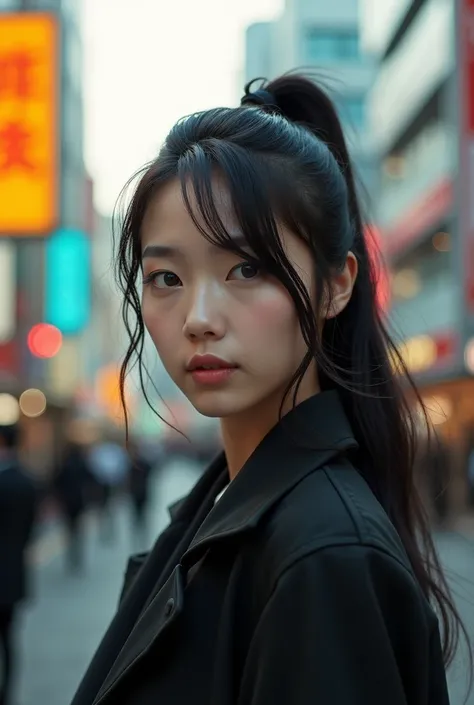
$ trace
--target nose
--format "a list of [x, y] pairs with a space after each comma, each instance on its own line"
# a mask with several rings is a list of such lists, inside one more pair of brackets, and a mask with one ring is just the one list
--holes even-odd
[[219, 292], [215, 290], [213, 286], [205, 285], [201, 285], [192, 292], [192, 297], [189, 308], [183, 328], [184, 335], [190, 340], [221, 339], [225, 333], [225, 322], [222, 310]]

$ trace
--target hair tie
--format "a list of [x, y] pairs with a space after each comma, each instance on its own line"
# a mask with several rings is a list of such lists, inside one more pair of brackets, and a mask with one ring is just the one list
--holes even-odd
[[268, 107], [279, 108], [275, 99], [272, 93], [264, 89], [259, 89], [252, 92], [247, 92], [244, 96], [241, 101], [241, 105], [255, 105], [264, 107]]

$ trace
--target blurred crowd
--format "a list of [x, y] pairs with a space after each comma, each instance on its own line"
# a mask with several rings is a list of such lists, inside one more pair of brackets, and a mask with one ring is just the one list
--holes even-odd
[[114, 440], [104, 439], [87, 446], [72, 440], [67, 445], [63, 459], [54, 476], [52, 486], [52, 495], [63, 516], [68, 535], [67, 565], [72, 570], [80, 570], [83, 565], [83, 543], [82, 530], [84, 513], [91, 508], [95, 509], [100, 518], [101, 536], [104, 541], [112, 541], [114, 537], [114, 516], [112, 508], [114, 498], [120, 493], [128, 493], [133, 511], [134, 520], [133, 535], [143, 537], [146, 531], [146, 518], [150, 492], [150, 479], [152, 464], [136, 442], [131, 442], [126, 449]]
[[126, 448], [111, 437], [104, 436], [89, 443], [71, 435], [47, 484], [40, 485], [34, 477], [24, 469], [19, 451], [19, 429], [14, 425], [0, 427], [0, 693], [0, 705], [7, 705], [15, 670], [14, 645], [18, 607], [28, 594], [28, 547], [50, 522], [62, 523], [66, 534], [65, 569], [75, 574], [85, 569], [85, 516], [90, 511], [96, 512], [99, 523], [101, 541], [114, 542], [114, 501], [117, 497], [128, 498], [132, 512], [131, 534], [139, 549], [147, 539], [147, 513], [150, 496], [150, 482], [152, 470], [157, 469], [157, 464], [151, 460], [144, 445], [132, 440]]

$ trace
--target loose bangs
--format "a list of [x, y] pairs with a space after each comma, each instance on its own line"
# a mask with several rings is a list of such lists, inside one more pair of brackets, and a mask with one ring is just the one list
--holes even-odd
[[[178, 161], [178, 175], [186, 208], [196, 227], [205, 238], [217, 247], [228, 250], [257, 264], [267, 272], [278, 279], [288, 291], [297, 305], [303, 303], [309, 311], [313, 307], [305, 286], [299, 275], [286, 256], [278, 226], [284, 225], [306, 241], [304, 224], [294, 214], [300, 210], [300, 203], [290, 202], [290, 196], [284, 188], [288, 175], [288, 165], [279, 164], [279, 159], [269, 163], [267, 154], [263, 159], [258, 153], [243, 149], [236, 145], [216, 140], [208, 140], [187, 151]], [[219, 212], [218, 202], [223, 191], [227, 191], [235, 220], [247, 247], [238, 240], [228, 230]], [[285, 165], [286, 170], [285, 181], [283, 170]]]

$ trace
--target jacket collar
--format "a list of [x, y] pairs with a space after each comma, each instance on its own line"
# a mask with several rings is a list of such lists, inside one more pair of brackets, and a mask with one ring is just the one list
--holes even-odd
[[[220, 541], [255, 528], [266, 512], [307, 475], [324, 465], [333, 457], [358, 447], [338, 394], [335, 390], [316, 395], [301, 403], [291, 411], [267, 434], [218, 502], [213, 507], [200, 527], [183, 559], [183, 564], [192, 565], [212, 542]], [[224, 454], [220, 454], [202, 478], [200, 496], [202, 491], [212, 485], [218, 489], [225, 485], [226, 467]], [[192, 509], [194, 491], [182, 507], [184, 511]]]

